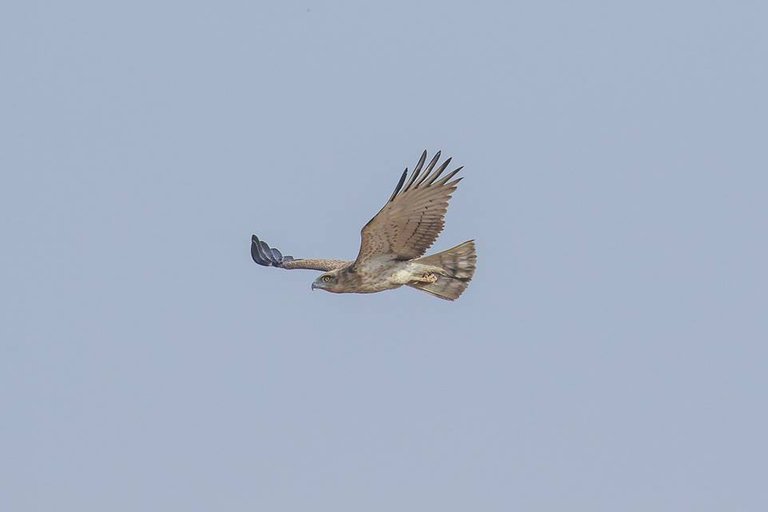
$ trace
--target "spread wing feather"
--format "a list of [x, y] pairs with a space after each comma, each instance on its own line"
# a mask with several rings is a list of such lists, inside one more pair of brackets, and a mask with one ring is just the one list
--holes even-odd
[[403, 173], [395, 190], [386, 204], [361, 230], [361, 247], [355, 265], [374, 258], [383, 258], [405, 260], [421, 257], [433, 243], [444, 228], [444, 219], [450, 198], [462, 178], [449, 181], [462, 169], [461, 167], [440, 178], [450, 163], [450, 158], [434, 169], [440, 158], [440, 151], [436, 154], [424, 170], [427, 154], [425, 150], [406, 184], [408, 169]]
[[291, 256], [283, 255], [277, 248], [272, 248], [265, 242], [260, 240], [256, 235], [252, 235], [251, 254], [253, 260], [258, 264], [264, 266], [271, 266], [286, 269], [304, 269], [324, 271], [329, 271], [341, 268], [351, 263], [350, 261], [323, 259], [295, 259]]

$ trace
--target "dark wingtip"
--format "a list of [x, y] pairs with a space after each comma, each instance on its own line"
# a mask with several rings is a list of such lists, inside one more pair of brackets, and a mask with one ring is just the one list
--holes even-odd
[[260, 254], [259, 247], [260, 243], [258, 238], [256, 235], [252, 235], [251, 254], [252, 258], [254, 262], [260, 265], [268, 266], [268, 262], [266, 262]]
[[416, 166], [415, 165], [414, 171], [417, 172], [421, 170], [425, 162], [428, 155], [426, 148], [421, 155]]
[[272, 248], [265, 242], [260, 240], [256, 235], [252, 235], [251, 256], [255, 263], [264, 266], [282, 267], [283, 262], [293, 260], [292, 256], [283, 256], [281, 252], [277, 248]]
[[388, 202], [391, 202], [397, 195], [401, 189], [404, 183], [408, 173], [408, 168], [406, 168], [403, 173], [395, 189]]

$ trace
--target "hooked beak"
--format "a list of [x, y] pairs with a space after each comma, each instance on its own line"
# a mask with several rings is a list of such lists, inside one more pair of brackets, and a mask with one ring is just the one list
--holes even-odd
[[311, 286], [312, 291], [313, 290], [317, 288], [317, 287], [316, 283], [313, 282]]

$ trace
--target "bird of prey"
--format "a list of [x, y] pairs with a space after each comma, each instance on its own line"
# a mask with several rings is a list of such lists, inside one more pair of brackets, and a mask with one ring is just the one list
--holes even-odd
[[456, 300], [467, 287], [475, 272], [476, 256], [474, 241], [470, 240], [448, 250], [427, 256], [423, 256], [444, 228], [444, 218], [450, 198], [462, 178], [452, 179], [463, 167], [458, 168], [441, 177], [452, 159], [447, 159], [439, 167], [440, 151], [435, 155], [424, 168], [428, 152], [424, 151], [408, 180], [408, 168], [404, 171], [394, 191], [382, 209], [362, 228], [359, 254], [354, 261], [330, 259], [297, 259], [283, 254], [253, 234], [250, 254], [257, 264], [285, 269], [311, 269], [325, 272], [312, 283], [312, 288], [335, 293], [372, 293], [397, 288], [404, 285], [427, 292], [438, 298], [449, 300]]

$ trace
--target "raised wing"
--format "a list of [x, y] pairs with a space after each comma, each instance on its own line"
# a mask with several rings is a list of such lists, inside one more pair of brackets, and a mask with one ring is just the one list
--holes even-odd
[[256, 235], [252, 235], [251, 256], [256, 263], [263, 266], [271, 266], [286, 269], [304, 269], [324, 271], [331, 271], [345, 266], [351, 263], [350, 261], [322, 259], [295, 259], [291, 256], [283, 255], [277, 248], [270, 248], [266, 242], [260, 240]]
[[462, 178], [450, 181], [463, 167], [457, 169], [440, 178], [450, 163], [450, 157], [435, 169], [441, 153], [437, 152], [424, 170], [423, 168], [428, 153], [424, 151], [406, 184], [408, 169], [405, 170], [391, 197], [382, 209], [363, 228], [361, 234], [361, 246], [355, 265], [370, 259], [382, 257], [403, 260], [418, 258], [432, 245], [444, 227], [444, 219], [449, 200]]

